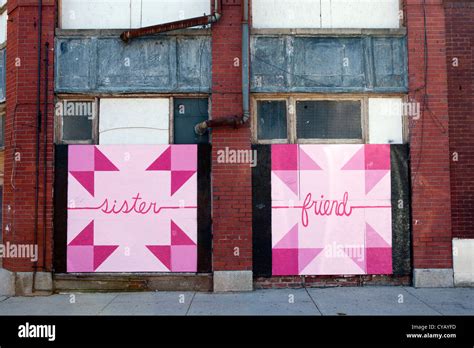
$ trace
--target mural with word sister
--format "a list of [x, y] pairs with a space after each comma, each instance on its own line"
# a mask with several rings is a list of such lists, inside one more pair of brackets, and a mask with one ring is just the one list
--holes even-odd
[[197, 147], [193, 145], [159, 145], [143, 146], [139, 145], [99, 146], [80, 145], [69, 147], [68, 188], [68, 211], [67, 272], [197, 272]]
[[272, 275], [347, 275], [370, 274], [392, 274], [391, 166], [389, 145], [272, 145], [272, 171], [271, 176], [272, 198]]

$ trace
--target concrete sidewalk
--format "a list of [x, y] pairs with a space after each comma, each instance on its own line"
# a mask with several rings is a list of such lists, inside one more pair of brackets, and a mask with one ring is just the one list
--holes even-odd
[[418, 289], [408, 287], [346, 287], [344, 288], [325, 288], [262, 290], [246, 293], [225, 293], [221, 294], [209, 293], [181, 292], [129, 293], [90, 293], [60, 294], [47, 297], [0, 297], [0, 315], [474, 315], [474, 288]]

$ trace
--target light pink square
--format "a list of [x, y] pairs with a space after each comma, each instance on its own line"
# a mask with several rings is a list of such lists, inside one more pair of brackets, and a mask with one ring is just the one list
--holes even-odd
[[193, 171], [197, 170], [197, 147], [194, 145], [174, 145], [171, 149], [172, 154], [171, 159], [171, 169], [174, 171]]
[[93, 246], [69, 246], [67, 249], [67, 272], [94, 272], [93, 265], [93, 257], [94, 253]]
[[171, 272], [195, 272], [197, 268], [197, 246], [171, 246]]
[[68, 165], [68, 171], [94, 171], [94, 146], [87, 146], [73, 145], [69, 146]]

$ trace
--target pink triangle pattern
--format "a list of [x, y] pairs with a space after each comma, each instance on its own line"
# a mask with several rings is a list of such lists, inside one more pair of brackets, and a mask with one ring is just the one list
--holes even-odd
[[78, 171], [70, 171], [71, 174], [84, 188], [87, 192], [88, 191], [93, 197], [95, 192], [94, 177], [94, 172], [92, 171], [76, 172]]
[[[94, 219], [68, 244], [68, 272], [72, 269], [76, 272], [85, 272], [96, 271], [105, 261], [119, 246], [117, 245], [94, 245]], [[84, 249], [89, 248], [91, 249]]]
[[192, 246], [196, 245], [196, 243], [190, 239], [188, 235], [172, 220], [171, 221], [171, 245]]
[[295, 224], [285, 235], [274, 247], [274, 249], [298, 249], [299, 246], [298, 241], [298, 224]]
[[94, 220], [93, 220], [72, 240], [69, 244], [69, 246], [93, 246], [94, 242]]
[[95, 146], [94, 155], [94, 170], [97, 171], [119, 171], [119, 170], [102, 152], [96, 147]]
[[301, 273], [316, 257], [320, 254], [323, 249], [324, 248], [303, 248], [298, 250], [298, 265], [299, 273]]
[[365, 148], [363, 147], [355, 153], [347, 163], [343, 166], [341, 170], [365, 170]]
[[172, 171], [171, 174], [171, 197], [197, 172], [195, 171]]
[[384, 170], [366, 170], [365, 173], [365, 191], [367, 195], [389, 172], [390, 171]]
[[146, 169], [146, 171], [171, 171], [171, 147], [169, 147]]
[[365, 248], [362, 248], [364, 255], [363, 254], [360, 261], [358, 255], [354, 255], [354, 253], [345, 248], [343, 250], [347, 257], [348, 256], [364, 273], [365, 275], [366, 271], [366, 265]]
[[300, 148], [299, 155], [300, 155], [299, 160], [299, 166], [300, 170], [322, 170], [322, 168], [307, 154], [304, 150]]
[[289, 171], [272, 171], [295, 195], [298, 195], [298, 171], [291, 171], [287, 170]]
[[390, 244], [385, 241], [380, 235], [371, 225], [366, 222], [366, 247], [369, 248], [391, 248]]
[[153, 246], [149, 245], [147, 246], [146, 246], [155, 257], [167, 268], [171, 271], [171, 246]]
[[94, 271], [96, 271], [103, 263], [108, 258], [109, 258], [112, 253], [118, 248], [118, 245], [109, 245], [105, 246], [94, 246]]

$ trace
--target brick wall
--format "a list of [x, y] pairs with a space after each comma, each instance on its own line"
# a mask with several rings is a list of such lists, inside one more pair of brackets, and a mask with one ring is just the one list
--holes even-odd
[[[212, 180], [213, 202], [212, 214], [213, 224], [213, 271], [252, 270], [252, 215], [251, 170], [249, 164], [229, 164], [217, 162], [217, 151], [227, 148], [238, 150], [245, 149], [250, 151], [250, 129], [248, 125], [239, 129], [219, 128], [212, 129], [213, 158], [212, 167]], [[223, 16], [220, 21], [212, 27], [212, 109], [211, 114], [213, 119], [233, 115], [242, 115], [242, 91], [241, 64], [234, 66], [236, 57], [241, 63], [241, 33], [242, 9], [240, 0], [223, 0]]]
[[446, 54], [445, 23], [443, 0], [425, 0], [428, 65], [428, 72], [425, 86], [424, 31], [423, 0], [405, 0], [405, 12], [408, 31], [409, 71], [409, 80], [410, 96], [422, 104], [422, 114], [420, 120], [410, 120], [411, 148], [412, 201], [414, 268], [452, 268], [451, 226], [450, 181], [450, 166], [447, 95]]
[[[474, 2], [468, 1], [451, 0], [445, 4], [446, 18], [446, 32], [447, 54], [449, 115], [450, 121], [449, 127], [450, 139], [450, 154], [458, 156], [458, 161], [451, 160], [451, 193], [453, 237], [464, 238], [474, 238], [474, 122], [473, 118], [474, 102], [474, 53], [473, 49], [474, 41]], [[457, 58], [457, 62], [452, 60]]]
[[[36, 0], [8, 0], [8, 7], [7, 66], [5, 141], [5, 181], [3, 206], [4, 242], [23, 244], [33, 244], [35, 239], [35, 155], [36, 135], [37, 56], [38, 13]], [[46, 269], [51, 269], [52, 221], [52, 197], [53, 139], [53, 51], [55, 20], [55, 0], [43, 0], [43, 37], [42, 52], [46, 41], [50, 43], [49, 95], [50, 99], [48, 130], [47, 167], [48, 168], [47, 185], [46, 223], [47, 229], [46, 244]], [[43, 263], [42, 252], [44, 241], [42, 237], [43, 233], [43, 147], [41, 146], [40, 172], [39, 221], [38, 245], [39, 255], [38, 270], [41, 271]], [[3, 267], [13, 271], [33, 271], [33, 263], [28, 259], [4, 259]], [[42, 80], [42, 100], [41, 111], [43, 114], [44, 92], [44, 84]], [[15, 153], [20, 153], [21, 161], [14, 161]], [[42, 67], [42, 77], [44, 78], [44, 67]], [[41, 133], [41, 145], [44, 138]], [[6, 225], [10, 231], [4, 230]]]

